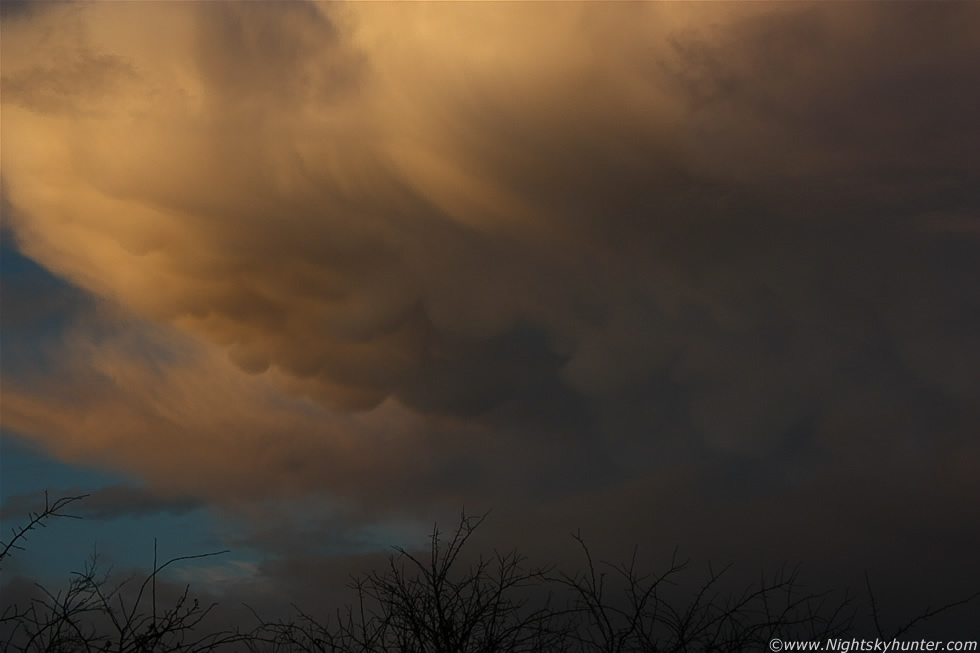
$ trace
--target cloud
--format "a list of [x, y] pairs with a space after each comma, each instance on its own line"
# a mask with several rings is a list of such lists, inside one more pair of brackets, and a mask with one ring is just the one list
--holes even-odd
[[[60, 340], [48, 343], [45, 369], [58, 369], [62, 376], [53, 379], [47, 372], [20, 375], [16, 382], [5, 381], [3, 397], [4, 428], [36, 438], [43, 446], [77, 462], [111, 466], [140, 474], [158, 488], [178, 493], [185, 492], [235, 502], [266, 492], [288, 495], [326, 476], [335, 488], [350, 482], [360, 486], [358, 469], [369, 463], [369, 453], [382, 445], [361, 418], [330, 415], [315, 401], [281, 392], [281, 379], [243, 375], [221, 351], [205, 346], [171, 329], [156, 327], [103, 308], [103, 312], [76, 317], [73, 328]], [[373, 460], [377, 472], [383, 472], [382, 460]], [[372, 419], [384, 420], [380, 410]], [[406, 429], [405, 423], [388, 437]], [[402, 460], [412, 459], [402, 451]]]
[[[201, 500], [190, 497], [172, 497], [158, 496], [147, 488], [129, 485], [118, 484], [91, 490], [76, 488], [52, 490], [47, 491], [48, 496], [54, 498], [86, 495], [85, 500], [72, 508], [71, 514], [81, 517], [102, 520], [139, 516], [164, 512], [175, 514], [181, 514], [203, 506]], [[7, 498], [0, 510], [0, 520], [19, 519], [31, 512], [40, 513], [44, 508], [44, 493], [36, 493], [14, 495]]]
[[17, 243], [25, 254], [100, 300], [102, 314], [56, 346], [63, 376], [5, 381], [4, 422], [73, 459], [100, 460], [136, 471], [162, 486], [223, 497], [324, 488], [371, 503], [454, 498], [472, 492], [572, 492], [584, 477], [597, 488], [690, 456], [785, 459], [817, 451], [835, 464], [869, 449], [887, 457], [963, 444], [977, 416], [967, 407], [978, 394], [980, 242], [968, 237], [978, 204], [975, 120], [975, 5], [908, 5], [886, 15], [873, 5], [351, 5], [183, 3], [134, 7], [116, 4], [64, 5], [4, 24], [4, 183]]

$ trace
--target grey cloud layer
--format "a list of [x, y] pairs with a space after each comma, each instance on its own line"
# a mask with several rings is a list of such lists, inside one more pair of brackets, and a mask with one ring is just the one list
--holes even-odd
[[[60, 497], [69, 497], [86, 495], [84, 500], [74, 506], [70, 514], [80, 517], [105, 520], [126, 517], [150, 515], [163, 512], [174, 514], [180, 514], [194, 510], [203, 506], [202, 500], [191, 497], [164, 497], [156, 495], [142, 487], [119, 484], [91, 490], [76, 488], [61, 489], [48, 491], [48, 496], [53, 500]], [[45, 501], [43, 494], [32, 493], [9, 496], [0, 509], [0, 518], [12, 521], [22, 521], [30, 512], [39, 513], [44, 510]]]

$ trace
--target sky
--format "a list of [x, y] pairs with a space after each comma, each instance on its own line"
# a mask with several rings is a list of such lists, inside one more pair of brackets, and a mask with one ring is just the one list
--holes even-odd
[[5, 535], [48, 495], [87, 494], [73, 520], [54, 523], [3, 565], [6, 577], [63, 577], [97, 547], [119, 566], [146, 566], [156, 537], [167, 556], [230, 549], [230, 554], [182, 572], [191, 581], [284, 597], [310, 597], [395, 546], [421, 546], [433, 523], [490, 510], [482, 546], [513, 545], [541, 559], [573, 559], [576, 529], [611, 559], [636, 546], [657, 561], [677, 547], [696, 560], [732, 561], [749, 574], [791, 560], [832, 586], [863, 585], [865, 569], [899, 612], [975, 591], [980, 570], [980, 132], [980, 5], [973, 3], [524, 3], [4, 2], [2, 28], [0, 515]]

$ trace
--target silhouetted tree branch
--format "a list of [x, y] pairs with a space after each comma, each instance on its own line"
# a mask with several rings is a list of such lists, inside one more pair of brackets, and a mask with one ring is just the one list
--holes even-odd
[[[73, 573], [66, 588], [55, 593], [37, 584], [38, 595], [22, 607], [8, 606], [0, 619], [0, 649], [17, 653], [85, 651], [128, 653], [176, 651], [201, 652], [240, 650], [267, 653], [542, 653], [549, 650], [582, 653], [665, 653], [685, 651], [740, 651], [764, 648], [770, 639], [823, 641], [851, 634], [855, 616], [854, 597], [809, 592], [800, 582], [799, 567], [784, 567], [737, 592], [724, 589], [730, 566], [717, 569], [708, 564], [706, 578], [687, 599], [680, 593], [681, 577], [691, 572], [689, 562], [678, 560], [676, 549], [663, 573], [641, 571], [635, 548], [628, 562], [615, 564], [595, 559], [580, 532], [572, 535], [584, 559], [584, 569], [574, 572], [531, 566], [517, 550], [497, 551], [464, 564], [463, 549], [487, 516], [471, 517], [463, 513], [452, 534], [434, 527], [425, 554], [397, 547], [384, 568], [353, 577], [349, 585], [356, 598], [323, 623], [294, 605], [294, 617], [268, 622], [247, 606], [258, 624], [250, 630], [207, 630], [205, 620], [217, 604], [202, 605], [185, 585], [162, 612], [158, 610], [157, 575], [175, 563], [221, 555], [226, 551], [173, 558], [159, 565], [155, 542], [152, 571], [134, 586], [134, 575], [113, 584], [111, 570], [101, 573], [95, 553], [82, 571]], [[61, 511], [80, 496], [61, 499], [30, 515], [30, 520], [2, 550], [1, 561], [27, 533], [50, 517], [70, 516]], [[926, 611], [896, 631], [895, 639], [927, 619], [975, 600], [979, 594]], [[875, 630], [882, 636], [878, 602], [865, 576]]]
[[0, 542], [0, 562], [7, 558], [13, 550], [25, 550], [16, 543], [26, 538], [27, 534], [39, 527], [45, 527], [47, 519], [58, 518], [81, 519], [77, 516], [64, 513], [63, 510], [72, 503], [87, 498], [87, 494], [83, 495], [62, 497], [50, 504], [48, 494], [44, 492], [44, 508], [38, 512], [29, 512], [29, 520], [27, 524], [19, 528], [12, 529], [12, 538], [6, 543]]
[[[40, 595], [31, 599], [26, 607], [7, 606], [0, 618], [0, 625], [3, 629], [2, 651], [26, 652], [111, 651], [122, 653], [177, 651], [197, 652], [214, 651], [223, 645], [242, 641], [243, 635], [228, 630], [200, 635], [195, 631], [216, 604], [204, 605], [189, 596], [189, 584], [177, 597], [172, 605], [161, 613], [157, 611], [156, 576], [174, 563], [222, 555], [225, 551], [172, 558], [158, 565], [155, 545], [152, 571], [143, 579], [132, 599], [124, 593], [133, 576], [114, 585], [110, 583], [110, 570], [103, 573], [98, 570], [98, 555], [94, 553], [81, 572], [73, 572], [66, 589], [54, 593], [40, 584], [34, 584]], [[28, 524], [14, 531], [14, 537], [0, 550], [0, 561], [14, 550], [23, 550], [17, 543], [29, 532], [53, 517], [77, 517], [63, 513], [64, 507], [88, 495], [65, 497], [49, 504], [46, 492], [44, 510], [31, 513]], [[148, 613], [144, 608], [148, 600], [152, 604]]]
[[911, 630], [915, 626], [932, 618], [955, 608], [967, 605], [980, 598], [980, 590], [962, 599], [945, 604], [938, 608], [927, 607], [923, 613], [915, 617], [895, 630], [894, 634], [889, 637], [885, 637], [880, 621], [879, 607], [876, 600], [867, 571], [865, 571], [865, 579], [871, 610], [871, 614], [879, 638], [891, 640], [899, 638]]

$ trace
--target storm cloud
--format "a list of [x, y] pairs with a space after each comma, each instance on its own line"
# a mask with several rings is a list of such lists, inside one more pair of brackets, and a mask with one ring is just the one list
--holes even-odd
[[856, 515], [903, 482], [911, 463], [924, 463], [918, 479], [947, 479], [924, 504], [978, 508], [963, 458], [975, 460], [980, 420], [980, 168], [978, 4], [614, 3], [321, 4], [203, 3], [67, 3], [13, 16], [3, 25], [3, 187], [6, 223], [20, 251], [95, 301], [45, 345], [46, 373], [4, 374], [4, 425], [65, 458], [132, 470], [158, 488], [233, 503], [250, 497], [330, 493], [352, 520], [361, 508], [416, 510], [471, 499], [517, 506], [526, 497], [554, 502], [569, 514], [602, 514], [606, 496], [623, 508], [657, 502], [678, 472], [694, 496], [791, 496], [775, 511], [785, 514], [816, 500], [840, 506], [828, 474], [857, 489], [863, 471], [874, 465], [881, 483]]

